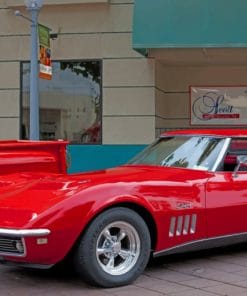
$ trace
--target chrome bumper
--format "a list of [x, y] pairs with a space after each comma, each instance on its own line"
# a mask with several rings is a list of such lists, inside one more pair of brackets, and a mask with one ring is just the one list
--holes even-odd
[[25, 257], [26, 255], [26, 246], [24, 238], [29, 237], [41, 237], [41, 238], [50, 234], [50, 230], [48, 229], [22, 229], [24, 230], [16, 229], [12, 229], [0, 228], [0, 255], [8, 256], [21, 257]]
[[29, 237], [42, 236], [46, 236], [50, 234], [50, 230], [48, 229], [24, 229], [22, 230], [18, 229], [14, 229], [0, 228], [0, 236], [17, 237]]

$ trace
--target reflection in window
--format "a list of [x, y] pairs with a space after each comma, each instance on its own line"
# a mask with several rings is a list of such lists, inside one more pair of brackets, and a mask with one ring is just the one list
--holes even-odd
[[220, 138], [192, 136], [193, 137], [187, 136], [164, 137], [160, 139], [153, 144], [149, 146], [133, 159], [128, 163], [133, 164], [139, 164], [158, 165], [172, 167], [179, 167], [196, 169], [203, 170], [210, 170], [212, 169], [221, 150], [224, 144], [225, 140], [224, 138]]
[[[71, 62], [66, 61], [62, 62], [53, 62], [53, 75], [52, 80], [39, 80], [40, 119], [40, 140], [46, 140], [63, 139], [68, 140], [74, 143], [101, 143], [101, 65], [100, 61], [81, 61]], [[30, 107], [29, 103], [30, 65], [28, 61], [22, 64], [22, 139], [29, 139], [29, 113]]]

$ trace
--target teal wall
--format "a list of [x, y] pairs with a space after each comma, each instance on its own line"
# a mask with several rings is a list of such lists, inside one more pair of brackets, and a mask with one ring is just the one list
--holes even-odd
[[107, 168], [117, 166], [125, 163], [139, 152], [147, 146], [145, 145], [69, 145], [68, 150], [70, 157], [71, 161], [71, 165], [69, 169], [69, 173], [80, 172]]
[[174, 48], [181, 47], [185, 48], [196, 47], [247, 47], [247, 0], [154, 0], [135, 0], [134, 8], [133, 41], [133, 48], [137, 49], [156, 48]]

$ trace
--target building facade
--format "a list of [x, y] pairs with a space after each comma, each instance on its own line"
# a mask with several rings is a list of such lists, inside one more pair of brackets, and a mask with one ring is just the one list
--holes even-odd
[[[60, 1], [46, 0], [40, 12], [39, 22], [51, 28], [53, 33], [57, 33], [57, 39], [51, 40], [52, 60], [60, 62], [73, 61], [77, 62], [90, 61], [99, 61], [102, 74], [100, 83], [102, 103], [101, 113], [102, 119], [102, 144], [145, 144], [153, 140], [155, 136], [154, 75], [154, 60], [146, 58], [131, 48], [133, 1], [124, 0], [100, 1]], [[28, 88], [28, 79], [26, 84], [22, 85], [23, 78], [25, 80], [25, 73], [21, 72], [22, 62], [30, 60], [30, 24], [25, 20], [14, 15], [14, 10], [19, 9], [23, 15], [28, 15], [23, 2], [23, 6], [19, 6], [22, 1], [0, 1], [1, 22], [0, 43], [0, 88], [2, 105], [0, 117], [0, 138], [19, 138], [21, 118], [25, 112], [26, 103], [22, 105], [20, 97], [24, 90], [24, 101], [28, 100], [25, 92]], [[56, 106], [51, 106], [51, 100], [59, 101], [59, 97], [63, 102], [57, 109], [61, 110], [74, 103], [70, 101], [70, 95], [66, 103], [66, 91], [61, 98], [61, 93], [56, 93], [59, 85], [54, 86], [52, 98], [46, 97], [49, 86], [41, 88], [40, 92], [41, 100], [41, 107], [47, 115], [48, 110], [52, 110]], [[61, 75], [57, 78], [61, 84], [65, 84]], [[79, 84], [79, 80], [73, 83]], [[74, 122], [75, 128], [78, 122]]]
[[[51, 42], [51, 55], [54, 67], [52, 81], [40, 81], [40, 126], [42, 139], [64, 138], [81, 145], [71, 148], [72, 154], [85, 155], [89, 151], [104, 158], [109, 166], [120, 163], [132, 155], [126, 152], [135, 152], [154, 140], [160, 133], [166, 130], [199, 126], [191, 126], [191, 113], [190, 86], [247, 86], [247, 56], [245, 30], [247, 24], [243, 17], [235, 17], [243, 12], [246, 5], [243, 0], [230, 1], [216, 0], [201, 1], [195, 0], [186, 1], [142, 0], [45, 0], [39, 15], [39, 22], [49, 27], [55, 35]], [[28, 138], [29, 112], [30, 23], [21, 17], [16, 17], [14, 12], [18, 9], [22, 14], [28, 16], [28, 12], [22, 0], [0, 0], [0, 139]], [[114, 163], [112, 151], [122, 151], [117, 154]], [[100, 166], [105, 167], [105, 162]], [[96, 165], [91, 168], [101, 167]]]

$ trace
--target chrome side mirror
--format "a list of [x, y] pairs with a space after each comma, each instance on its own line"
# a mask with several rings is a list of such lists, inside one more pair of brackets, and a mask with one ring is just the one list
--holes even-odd
[[247, 166], [247, 155], [239, 155], [241, 156], [237, 156], [237, 164], [234, 170], [233, 175], [234, 178], [238, 176], [238, 172], [240, 167], [243, 166]]

